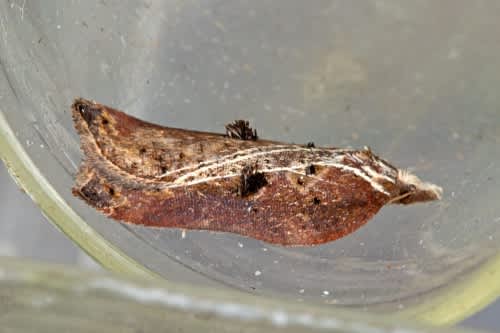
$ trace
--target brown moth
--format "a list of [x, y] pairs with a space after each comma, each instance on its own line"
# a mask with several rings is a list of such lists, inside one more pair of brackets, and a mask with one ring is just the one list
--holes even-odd
[[226, 126], [226, 135], [164, 127], [143, 121], [109, 107], [84, 99], [76, 99], [72, 107], [75, 126], [81, 138], [81, 145], [85, 158], [78, 172], [73, 193], [106, 215], [120, 221], [151, 227], [170, 227], [235, 233], [272, 243], [291, 246], [305, 246], [329, 242], [351, 233], [363, 225], [387, 203], [409, 204], [440, 199], [442, 191], [438, 186], [423, 182], [413, 175], [392, 165], [374, 154], [367, 148], [361, 150], [317, 147], [310, 143], [305, 145], [289, 144], [258, 139], [257, 134], [246, 121], [237, 121]]

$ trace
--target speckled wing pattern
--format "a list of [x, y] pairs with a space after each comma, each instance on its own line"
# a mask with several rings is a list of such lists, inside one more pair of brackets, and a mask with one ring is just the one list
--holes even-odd
[[256, 131], [248, 128], [248, 122], [238, 121], [226, 127], [227, 134], [216, 134], [165, 127], [146, 122], [109, 107], [84, 99], [76, 99], [72, 107], [73, 119], [81, 140], [81, 147], [85, 156], [77, 175], [73, 193], [106, 215], [119, 221], [152, 227], [170, 227], [235, 233], [271, 243], [292, 246], [302, 246], [319, 244], [334, 240], [353, 232], [365, 223], [387, 203], [409, 203], [439, 199], [441, 191], [437, 186], [422, 182], [416, 177], [400, 170], [375, 155], [368, 149], [317, 148], [312, 145], [296, 145], [257, 139]]

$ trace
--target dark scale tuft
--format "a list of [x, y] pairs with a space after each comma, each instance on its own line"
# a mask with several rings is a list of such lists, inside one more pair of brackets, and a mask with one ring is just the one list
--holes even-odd
[[268, 183], [263, 172], [257, 172], [257, 169], [255, 165], [249, 166], [243, 168], [240, 178], [240, 185], [238, 191], [241, 196], [244, 197], [257, 192], [260, 189], [268, 184]]
[[256, 130], [251, 128], [248, 121], [241, 120], [237, 120], [225, 126], [226, 130], [226, 137], [233, 138], [243, 140], [254, 140], [254, 141], [258, 139], [257, 132]]

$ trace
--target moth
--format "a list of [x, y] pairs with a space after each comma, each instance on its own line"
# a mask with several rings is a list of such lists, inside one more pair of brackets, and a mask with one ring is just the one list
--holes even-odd
[[421, 181], [418, 177], [389, 163], [366, 148], [360, 150], [323, 147], [316, 147], [311, 143], [303, 145], [261, 140], [246, 121], [239, 120], [227, 125], [225, 134], [219, 134], [165, 127], [143, 121], [112, 108], [95, 102], [79, 98], [72, 104], [72, 113], [75, 127], [80, 136], [84, 159], [79, 169], [72, 192], [97, 210], [116, 220], [151, 227], [193, 229], [234, 233], [271, 243], [288, 246], [307, 246], [325, 243], [350, 234], [368, 221], [386, 204], [409, 204], [441, 199], [442, 190], [439, 186]]

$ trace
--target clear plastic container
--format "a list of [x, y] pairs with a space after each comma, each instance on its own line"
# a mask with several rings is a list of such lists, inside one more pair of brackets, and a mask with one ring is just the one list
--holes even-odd
[[[238, 291], [305, 304], [321, 304], [334, 311], [343, 306], [355, 311], [373, 311], [419, 319], [434, 324], [451, 324], [485, 305], [499, 295], [500, 179], [500, 107], [498, 67], [500, 63], [500, 46], [496, 41], [500, 5], [464, 1], [439, 3], [429, 2], [370, 1], [364, 2], [246, 1], [233, 1], [65, 2], [6, 2], [0, 4], [0, 151], [10, 170], [53, 222], [98, 261], [113, 270], [159, 276], [171, 281], [213, 287], [226, 295]], [[313, 141], [319, 146], [370, 146], [375, 152], [402, 167], [407, 166], [424, 179], [440, 184], [445, 189], [443, 201], [406, 207], [386, 206], [373, 220], [352, 235], [324, 245], [307, 248], [283, 248], [233, 234], [188, 231], [185, 236], [177, 229], [154, 229], [121, 224], [104, 217], [70, 194], [75, 174], [82, 156], [68, 106], [77, 95], [125, 110], [142, 119], [174, 127], [221, 132], [225, 123], [240, 118], [251, 120], [263, 138], [302, 143]]]
[[[359, 314], [337, 311], [333, 313], [326, 308], [315, 305], [306, 308], [273, 300], [267, 300], [242, 293], [222, 294], [215, 289], [209, 290], [202, 288], [164, 282], [120, 278], [109, 274], [90, 273], [59, 266], [36, 264], [29, 261], [0, 258], [0, 322], [3, 331], [14, 332], [146, 332], [259, 332], [341, 332], [345, 333], [436, 332], [436, 330], [366, 314]], [[444, 333], [465, 333], [470, 331], [438, 329]]]

